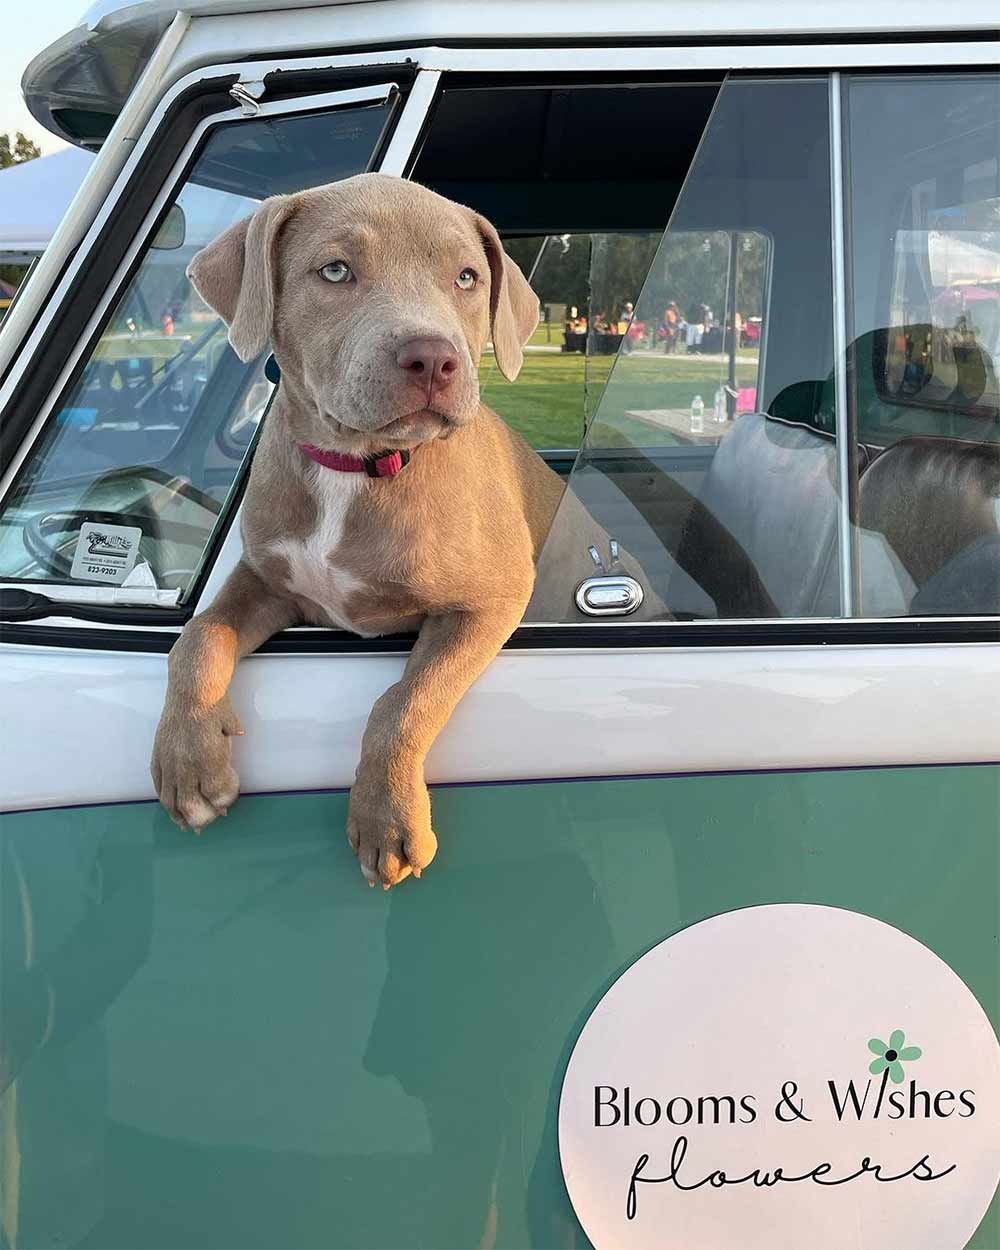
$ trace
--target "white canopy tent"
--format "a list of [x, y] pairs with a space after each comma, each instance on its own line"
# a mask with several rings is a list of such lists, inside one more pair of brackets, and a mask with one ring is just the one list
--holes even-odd
[[[44, 251], [89, 169], [94, 155], [79, 148], [68, 149], [0, 170], [0, 264], [28, 264]], [[233, 206], [241, 198], [190, 183], [183, 188], [180, 201], [185, 214], [181, 247], [186, 247], [187, 259], [233, 221]], [[248, 215], [257, 207], [257, 201], [246, 198], [245, 210]]]
[[93, 154], [77, 148], [67, 148], [58, 152], [0, 170], [0, 263], [28, 264], [45, 249], [82, 182], [94, 158]]

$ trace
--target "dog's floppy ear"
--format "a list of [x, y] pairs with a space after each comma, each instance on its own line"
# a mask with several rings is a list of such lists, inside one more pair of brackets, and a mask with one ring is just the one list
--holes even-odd
[[493, 225], [481, 216], [476, 215], [476, 224], [481, 236], [490, 268], [491, 279], [490, 298], [490, 318], [492, 339], [496, 361], [501, 373], [510, 381], [516, 379], [523, 362], [522, 348], [538, 325], [540, 310], [539, 301], [519, 267], [504, 251], [499, 237]]
[[187, 276], [206, 303], [222, 317], [229, 327], [229, 342], [241, 360], [247, 362], [261, 353], [267, 345], [271, 335], [274, 311], [276, 248], [279, 232], [294, 211], [295, 203], [293, 196], [275, 196], [264, 201], [253, 215], [235, 224], [194, 256], [187, 269]]

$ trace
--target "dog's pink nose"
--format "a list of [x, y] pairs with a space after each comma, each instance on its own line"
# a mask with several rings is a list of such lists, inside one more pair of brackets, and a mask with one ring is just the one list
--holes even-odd
[[413, 382], [425, 389], [429, 400], [449, 386], [459, 371], [459, 358], [452, 344], [444, 338], [427, 337], [411, 339], [401, 345], [397, 352], [397, 363]]

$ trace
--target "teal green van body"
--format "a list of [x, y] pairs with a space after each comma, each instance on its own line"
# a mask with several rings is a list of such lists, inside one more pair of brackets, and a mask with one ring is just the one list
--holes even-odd
[[[997, 1027], [1000, 767], [971, 766], [764, 773], [445, 787], [433, 793], [440, 848], [433, 872], [390, 893], [365, 888], [343, 834], [347, 797], [340, 792], [245, 796], [229, 816], [199, 839], [177, 830], [157, 805], [145, 803], [19, 813], [3, 817], [3, 1003], [8, 1035], [26, 1040], [15, 1079], [1, 1099], [4, 1246], [324, 1248], [589, 1246], [566, 1195], [557, 1148], [556, 1113], [565, 1064], [587, 1016], [614, 980], [651, 946], [703, 918], [761, 903], [811, 901], [881, 918], [929, 947], [959, 974]], [[43, 970], [55, 988], [54, 1018], [48, 1043], [31, 1049], [33, 971]], [[995, 1200], [971, 1245], [977, 1250], [1000, 1247], [1000, 1204]]]

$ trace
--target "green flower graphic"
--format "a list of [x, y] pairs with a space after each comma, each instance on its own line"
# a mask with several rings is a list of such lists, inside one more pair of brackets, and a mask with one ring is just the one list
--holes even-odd
[[871, 1039], [868, 1043], [869, 1050], [878, 1057], [870, 1064], [869, 1070], [872, 1075], [878, 1075], [888, 1070], [888, 1075], [894, 1083], [899, 1084], [904, 1080], [903, 1062], [915, 1061], [921, 1057], [923, 1051], [917, 1046], [905, 1046], [905, 1033], [897, 1028], [890, 1036], [888, 1044], [877, 1038]]

